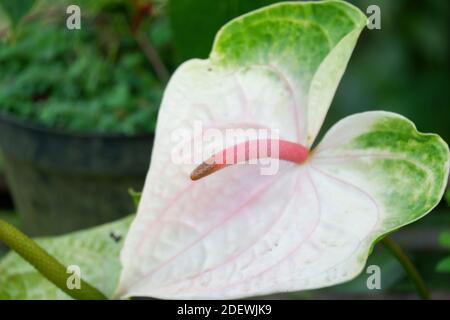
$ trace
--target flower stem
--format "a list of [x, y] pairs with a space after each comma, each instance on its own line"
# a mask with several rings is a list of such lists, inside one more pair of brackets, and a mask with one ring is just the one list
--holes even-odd
[[420, 298], [428, 301], [431, 297], [430, 293], [423, 279], [419, 273], [417, 269], [409, 258], [399, 245], [389, 238], [385, 237], [382, 241], [383, 245], [395, 256], [402, 266], [410, 279], [414, 284], [416, 288], [418, 294]]
[[48, 254], [45, 250], [34, 241], [12, 225], [0, 219], [0, 240], [22, 257], [22, 258], [28, 262], [46, 278], [60, 289], [73, 298], [79, 300], [102, 300], [107, 299], [106, 296], [97, 289], [80, 279], [80, 283], [81, 287], [78, 289], [69, 289], [67, 285], [67, 281], [70, 274], [67, 273], [67, 268], [52, 256]]

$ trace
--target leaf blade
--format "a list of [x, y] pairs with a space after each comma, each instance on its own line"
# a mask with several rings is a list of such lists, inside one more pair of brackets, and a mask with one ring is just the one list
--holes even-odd
[[[177, 129], [190, 130], [198, 120], [206, 127], [224, 131], [229, 128], [252, 128], [279, 129], [285, 140], [313, 143], [314, 137], [308, 134], [306, 108], [318, 119], [310, 132], [316, 131], [326, 113], [329, 101], [321, 101], [321, 107], [314, 110], [318, 102], [307, 103], [310, 84], [323, 62], [347, 34], [353, 33], [340, 49], [341, 62], [331, 71], [329, 66], [337, 61], [333, 54], [322, 71], [337, 73], [326, 87], [330, 99], [344, 70], [357, 37], [365, 24], [365, 16], [355, 8], [337, 0], [317, 3], [283, 3], [268, 7], [234, 20], [219, 32], [209, 60], [192, 60], [185, 63], [175, 72], [166, 90], [160, 112], [151, 165], [136, 219], [133, 223], [120, 257], [124, 267], [116, 297], [149, 296], [165, 298], [228, 298], [262, 294], [277, 291], [296, 290], [313, 286], [304, 283], [305, 279], [294, 281], [282, 271], [288, 267], [292, 250], [301, 245], [314, 230], [318, 208], [313, 182], [309, 179], [307, 170], [291, 168], [291, 164], [282, 163], [279, 174], [273, 178], [261, 176], [255, 167], [230, 167], [194, 184], [188, 178], [196, 163], [173, 164], [170, 138]], [[259, 263], [252, 264], [241, 273], [249, 281], [239, 284], [239, 275], [231, 271], [250, 258], [252, 254], [257, 254]], [[290, 190], [304, 189], [310, 192], [288, 193], [289, 197], [271, 205], [272, 199], [284, 193], [285, 189]], [[304, 201], [303, 210], [311, 212], [303, 216], [300, 223], [295, 223], [296, 209]], [[299, 49], [298, 42], [306, 49], [311, 42], [321, 52]], [[257, 241], [268, 232], [270, 250], [264, 247], [265, 241]], [[282, 48], [284, 38], [295, 44], [293, 48]], [[252, 52], [272, 54], [255, 60]], [[254, 39], [242, 50], [240, 44], [246, 39]], [[289, 231], [290, 237], [280, 238], [285, 227]], [[214, 147], [214, 142], [206, 142], [203, 148]], [[278, 56], [285, 58], [276, 60], [281, 64], [271, 63]], [[221, 243], [220, 238], [236, 240]], [[302, 230], [302, 237], [294, 236], [298, 232]], [[322, 23], [327, 31], [321, 31]], [[268, 281], [261, 280], [267, 274]], [[258, 28], [252, 26], [257, 21]]]
[[[361, 269], [375, 243], [386, 235], [425, 216], [440, 202], [445, 188], [449, 167], [449, 154], [447, 144], [437, 135], [420, 133], [408, 119], [394, 113], [375, 111], [353, 115], [342, 120], [330, 129], [315, 151], [312, 160], [313, 166], [330, 178], [355, 188], [358, 192], [348, 196], [354, 198], [366, 195], [377, 207], [377, 214], [366, 210], [358, 210], [365, 215], [375, 215], [377, 222], [366, 236], [359, 251], [359, 264]], [[360, 218], [354, 217], [354, 221], [359, 223]], [[344, 197], [339, 197], [343, 202], [348, 200]], [[348, 212], [359, 212], [355, 208]]]
[[[120, 271], [119, 253], [123, 243], [123, 239], [127, 231], [133, 217], [129, 216], [118, 221], [94, 228], [56, 237], [37, 239], [38, 243], [52, 255], [67, 266], [76, 265], [80, 267], [82, 278], [90, 282], [110, 297], [114, 291]], [[37, 299], [69, 299], [71, 298], [51, 283], [30, 265], [15, 253], [11, 252], [0, 261], [0, 299], [16, 299], [20, 300]]]

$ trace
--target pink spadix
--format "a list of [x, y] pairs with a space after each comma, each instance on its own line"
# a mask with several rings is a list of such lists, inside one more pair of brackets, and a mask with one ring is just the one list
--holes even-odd
[[268, 158], [273, 158], [288, 161], [299, 164], [303, 163], [308, 158], [309, 150], [302, 145], [284, 140], [264, 139], [260, 139], [243, 142], [227, 148], [217, 153], [205, 161], [194, 169], [190, 176], [193, 181], [198, 180], [228, 166], [240, 163], [244, 163], [255, 159]]

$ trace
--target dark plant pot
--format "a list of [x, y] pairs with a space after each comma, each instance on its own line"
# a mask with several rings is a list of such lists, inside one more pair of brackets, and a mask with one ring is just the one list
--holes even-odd
[[6, 177], [10, 188], [15, 206], [21, 218], [21, 225], [30, 235], [39, 235], [60, 234], [114, 220], [135, 211], [132, 200], [127, 191], [130, 187], [141, 191], [149, 164], [153, 140], [152, 135], [134, 136], [91, 134], [74, 134], [37, 125], [2, 114], [0, 118], [0, 149], [3, 154]]

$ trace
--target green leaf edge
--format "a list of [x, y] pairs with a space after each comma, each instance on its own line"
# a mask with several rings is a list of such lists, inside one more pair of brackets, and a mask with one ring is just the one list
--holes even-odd
[[[447, 157], [446, 158], [443, 179], [441, 183], [440, 192], [436, 199], [434, 203], [430, 204], [429, 208], [421, 214], [410, 220], [386, 232], [375, 239], [372, 243], [368, 251], [368, 253], [364, 258], [364, 262], [358, 275], [362, 272], [366, 264], [369, 257], [372, 253], [376, 244], [388, 236], [402, 228], [419, 220], [431, 212], [440, 202], [443, 197], [445, 192], [449, 174], [450, 168], [450, 150], [448, 145], [438, 134], [430, 133], [424, 133], [419, 131], [416, 126], [412, 121], [405, 117], [401, 115], [395, 113], [389, 112], [384, 113], [397, 117], [403, 121], [411, 127], [418, 136], [427, 137], [432, 139], [436, 139], [436, 142], [445, 148]], [[358, 113], [350, 116], [355, 116], [362, 113]], [[357, 277], [356, 276], [350, 279], [349, 281]], [[364, 112], [364, 113], [369, 113], [373, 111]]]

